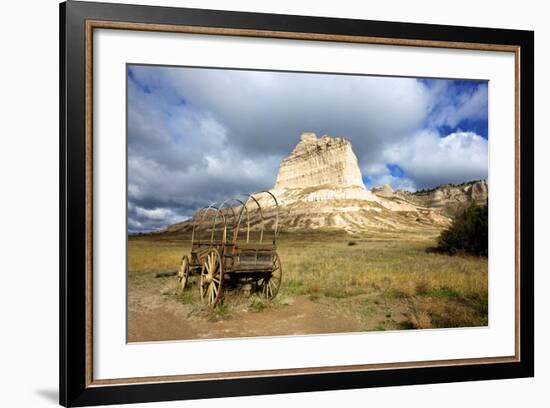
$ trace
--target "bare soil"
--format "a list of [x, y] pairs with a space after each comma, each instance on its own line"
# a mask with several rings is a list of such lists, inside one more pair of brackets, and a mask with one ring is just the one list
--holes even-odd
[[397, 310], [401, 310], [401, 320], [406, 321], [406, 305], [394, 301], [391, 306], [371, 303], [370, 313], [366, 313], [362, 310], [354, 310], [352, 303], [358, 303], [364, 306], [369, 304], [369, 295], [362, 295], [352, 299], [316, 299], [312, 296], [300, 295], [289, 297], [284, 295], [271, 302], [264, 301], [255, 294], [245, 295], [238, 289], [226, 293], [224, 305], [213, 310], [200, 303], [197, 286], [192, 284], [183, 295], [175, 294], [173, 277], [163, 278], [155, 278], [153, 273], [146, 273], [135, 279], [128, 280], [133, 289], [128, 291], [128, 341], [134, 342], [199, 339], [291, 335], [356, 332], [377, 329], [380, 324], [388, 321], [390, 306], [394, 316]]
[[283, 278], [279, 293], [273, 301], [267, 301], [238, 287], [225, 291], [223, 302], [213, 309], [202, 303], [197, 285], [192, 282], [184, 292], [176, 294], [175, 276], [156, 278], [156, 273], [176, 270], [183, 254], [189, 253], [190, 237], [166, 234], [129, 238], [128, 267], [128, 340], [132, 342], [313, 334], [412, 329], [486, 326], [488, 321], [487, 258], [464, 256], [448, 256], [425, 251], [435, 242], [436, 233], [359, 236], [326, 231], [316, 233], [300, 234], [285, 234], [281, 236], [278, 251], [283, 267]]

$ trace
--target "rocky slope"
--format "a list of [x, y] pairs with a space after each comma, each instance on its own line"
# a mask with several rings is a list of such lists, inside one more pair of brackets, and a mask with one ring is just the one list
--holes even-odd
[[488, 197], [488, 186], [486, 180], [478, 180], [455, 185], [451, 184], [443, 185], [433, 189], [424, 191], [419, 191], [412, 194], [416, 200], [423, 205], [433, 208], [440, 208], [445, 213], [449, 215], [454, 216], [472, 204], [481, 205], [487, 203]]
[[[342, 138], [333, 138], [326, 135], [318, 139], [314, 133], [304, 133], [289, 157], [283, 160], [274, 187], [270, 192], [274, 194], [279, 202], [280, 226], [286, 230], [330, 228], [342, 229], [351, 233], [383, 231], [416, 231], [423, 228], [441, 228], [451, 224], [453, 215], [472, 203], [480, 204], [487, 200], [487, 185], [485, 181], [479, 181], [457, 185], [445, 185], [432, 190], [415, 192], [395, 191], [388, 185], [375, 188], [371, 191], [365, 188], [357, 161], [350, 142]], [[266, 193], [257, 197], [263, 208], [262, 215], [267, 225], [273, 225], [275, 218], [275, 208], [272, 200]], [[167, 231], [176, 232], [190, 230], [190, 221], [168, 226]], [[260, 215], [253, 204], [249, 209], [252, 216], [251, 226], [254, 230], [259, 225]], [[238, 213], [239, 207], [232, 210]]]
[[417, 206], [421, 206], [433, 209], [440, 209], [441, 213], [447, 216], [453, 217], [471, 205], [482, 205], [487, 203], [488, 197], [488, 186], [486, 180], [476, 180], [458, 184], [450, 184], [442, 185], [432, 189], [414, 192], [402, 191], [395, 191], [388, 185], [373, 188], [371, 192], [380, 197], [390, 199], [397, 202], [399, 201], [408, 203]]

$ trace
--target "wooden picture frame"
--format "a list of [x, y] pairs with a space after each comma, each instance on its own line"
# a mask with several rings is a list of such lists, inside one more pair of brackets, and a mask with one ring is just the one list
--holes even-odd
[[[60, 329], [60, 403], [65, 406], [112, 404], [327, 390], [526, 377], [534, 376], [534, 72], [534, 32], [525, 31], [282, 15], [68, 1], [60, 5]], [[92, 79], [93, 31], [101, 28], [144, 31], [325, 41], [337, 43], [355, 43], [513, 52], [516, 64], [515, 113], [516, 156], [515, 161], [516, 222], [515, 242], [516, 299], [515, 354], [511, 356], [362, 365], [296, 368], [292, 369], [97, 380], [93, 376], [92, 278], [93, 242], [93, 127], [93, 83]]]

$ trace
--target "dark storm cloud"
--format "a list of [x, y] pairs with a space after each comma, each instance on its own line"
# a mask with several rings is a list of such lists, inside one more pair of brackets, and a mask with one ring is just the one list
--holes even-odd
[[[398, 188], [412, 189], [445, 183], [451, 179], [486, 178], [486, 139], [460, 127], [469, 121], [476, 130], [487, 125], [487, 87], [485, 83], [354, 76], [140, 66], [132, 66], [128, 72], [128, 173], [129, 229], [133, 231], [151, 230], [188, 217], [198, 208], [231, 195], [272, 187], [280, 161], [290, 153], [302, 132], [307, 131], [345, 137], [351, 141], [367, 184], [374, 185], [387, 182]], [[402, 174], [392, 174], [388, 162], [400, 166]], [[448, 172], [437, 167], [452, 162]]]

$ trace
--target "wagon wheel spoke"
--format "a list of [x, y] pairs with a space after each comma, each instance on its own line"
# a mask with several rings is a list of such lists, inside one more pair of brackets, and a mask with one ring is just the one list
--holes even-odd
[[210, 304], [211, 285], [207, 283], [205, 285], [205, 293], [204, 297]]
[[206, 265], [206, 270], [208, 275], [210, 275], [211, 274], [212, 266], [211, 254], [209, 254], [207, 258]]
[[176, 284], [176, 293], [178, 293], [186, 288], [189, 278], [189, 259], [186, 254], [182, 259], [177, 275]]
[[[203, 297], [205, 298], [209, 296], [210, 292], [210, 286], [206, 280], [204, 282], [201, 286], [204, 293]], [[205, 277], [206, 278], [206, 274]]]
[[223, 272], [219, 252], [215, 249], [211, 249], [204, 261], [201, 273], [201, 283], [200, 287], [201, 291], [201, 299], [206, 302], [211, 306], [215, 306], [222, 296], [223, 282]]
[[278, 269], [272, 272], [270, 279], [270, 282], [275, 282], [275, 284], [278, 284], [280, 282], [281, 278], [281, 276], [277, 273], [276, 272]]
[[263, 290], [262, 292], [264, 296], [265, 297], [269, 299], [269, 280], [265, 280], [263, 284]]
[[282, 271], [279, 257], [276, 253], [273, 257], [272, 269], [268, 272], [261, 278], [257, 282], [260, 290], [260, 294], [267, 299], [271, 300], [276, 297], [281, 283], [282, 277]]
[[200, 283], [199, 287], [200, 291], [201, 299], [204, 299], [206, 296], [207, 286], [206, 277], [208, 273], [207, 272], [207, 264], [206, 261], [201, 269]]
[[215, 254], [212, 253], [210, 256], [210, 263], [209, 272], [212, 276], [215, 272], [216, 264]]

